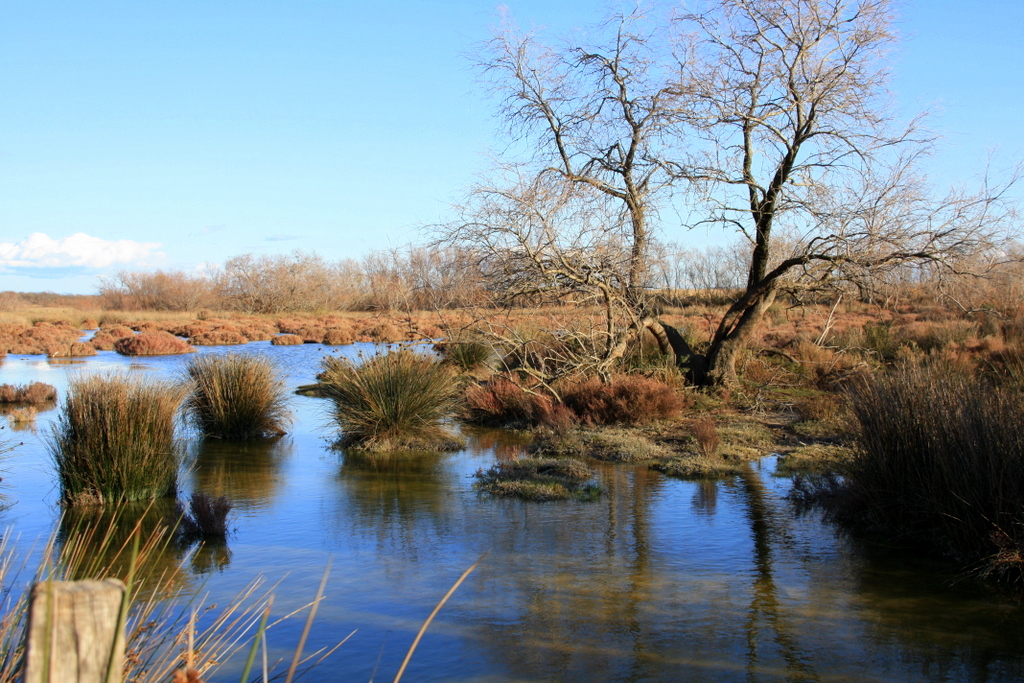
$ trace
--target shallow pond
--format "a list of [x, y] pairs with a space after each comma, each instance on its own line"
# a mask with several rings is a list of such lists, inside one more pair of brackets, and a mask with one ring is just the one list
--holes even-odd
[[[330, 451], [324, 401], [293, 396], [297, 421], [291, 434], [276, 442], [241, 445], [222, 443], [195, 444], [185, 488], [229, 496], [236, 504], [228, 547], [195, 556], [189, 571], [214, 602], [225, 602], [259, 574], [277, 582], [275, 612], [282, 614], [312, 599], [329, 557], [334, 565], [307, 650], [334, 644], [354, 629], [353, 637], [308, 677], [313, 680], [391, 680], [422, 622], [460, 574], [487, 552], [485, 559], [447, 604], [424, 637], [403, 680], [488, 681], [565, 680], [606, 681], [1024, 681], [1024, 608], [1009, 595], [962, 582], [921, 560], [854, 543], [812, 514], [799, 516], [784, 498], [790, 482], [772, 476], [775, 461], [767, 457], [734, 479], [716, 483], [673, 480], [643, 468], [606, 466], [599, 471], [607, 494], [595, 502], [526, 503], [476, 494], [472, 474], [518, 448], [502, 433], [476, 432], [464, 452], [409, 460], [368, 461]], [[51, 465], [42, 440], [56, 411], [41, 413], [33, 430], [3, 432], [23, 442], [4, 462], [4, 492], [14, 505], [0, 516], [25, 548], [52, 533], [60, 513]], [[71, 373], [122, 369], [164, 377], [178, 373], [183, 357], [127, 359], [108, 352], [79, 362], [51, 362], [37, 356], [9, 357], [0, 366], [0, 383], [48, 382], [63, 390]], [[235, 349], [203, 348], [200, 353], [266, 352], [282, 367], [292, 387], [311, 382], [322, 354], [373, 352], [372, 345], [272, 347], [264, 341]], [[277, 626], [268, 636], [277, 656], [289, 657], [303, 622], [301, 617]], [[238, 665], [227, 664], [215, 680], [237, 680]]]

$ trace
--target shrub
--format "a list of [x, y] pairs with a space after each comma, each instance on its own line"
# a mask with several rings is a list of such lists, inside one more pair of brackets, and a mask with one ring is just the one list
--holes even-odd
[[1019, 389], [992, 387], [965, 373], [952, 371], [947, 367], [909, 367], [897, 373], [864, 382], [852, 392], [853, 409], [861, 427], [860, 451], [848, 467], [837, 513], [840, 518], [904, 543], [923, 547], [977, 566], [984, 574], [1020, 577], [1024, 564], [1024, 410], [1024, 396]]
[[56, 388], [51, 385], [39, 382], [35, 382], [28, 385], [16, 385], [4, 384], [0, 385], [0, 403], [44, 403], [56, 400], [57, 396]]
[[638, 375], [620, 375], [606, 383], [594, 378], [570, 384], [562, 388], [563, 403], [585, 424], [639, 424], [678, 415], [685, 406], [683, 398], [668, 385], [658, 380]]
[[322, 374], [323, 395], [333, 401], [333, 417], [342, 431], [340, 445], [372, 450], [449, 450], [459, 445], [440, 423], [454, 412], [458, 389], [452, 369], [430, 357], [405, 350], [371, 357], [358, 366], [347, 359], [326, 358]]
[[234, 505], [224, 496], [212, 497], [200, 492], [194, 492], [190, 498], [189, 509], [185, 510], [179, 501], [176, 506], [179, 519], [178, 531], [182, 539], [186, 542], [198, 540], [226, 540], [228, 533], [227, 517]]
[[185, 341], [167, 332], [159, 331], [157, 332], [146, 332], [117, 340], [114, 345], [114, 350], [121, 355], [134, 356], [169, 355], [195, 352], [195, 348], [190, 345]]
[[352, 344], [355, 339], [351, 330], [347, 328], [333, 327], [327, 329], [322, 342], [327, 345], [345, 345]]
[[282, 334], [271, 338], [271, 345], [300, 345], [304, 343], [303, 338], [300, 336], [292, 334]]
[[494, 353], [491, 347], [484, 342], [476, 340], [457, 341], [438, 343], [435, 347], [440, 353], [445, 361], [464, 371], [470, 371], [487, 364], [494, 359]]
[[57, 467], [62, 502], [66, 504], [99, 503], [148, 499], [171, 495], [176, 491], [179, 451], [174, 435], [175, 416], [184, 394], [179, 387], [170, 383], [115, 374], [78, 377], [70, 381], [67, 395], [52, 431], [48, 446]]
[[894, 330], [892, 321], [875, 323], [867, 322], [863, 327], [863, 344], [866, 349], [874, 353], [881, 361], [890, 362], [896, 359], [900, 349], [905, 344]]
[[498, 377], [482, 384], [471, 385], [466, 391], [464, 395], [468, 420], [484, 424], [527, 427], [542, 424], [554, 410], [554, 402], [549, 396], [528, 392], [518, 385], [504, 377]]
[[70, 344], [52, 344], [47, 346], [45, 350], [48, 357], [55, 358], [92, 356], [97, 354], [97, 349], [90, 343], [77, 341]]
[[710, 418], [703, 418], [695, 421], [692, 425], [692, 432], [698, 448], [699, 453], [707, 458], [712, 458], [717, 454], [721, 441], [714, 420]]
[[184, 372], [192, 387], [183, 404], [187, 419], [206, 436], [229, 439], [244, 439], [262, 436], [282, 435], [291, 421], [284, 384], [270, 360], [261, 356], [232, 354], [222, 355], [204, 354], [190, 360]]

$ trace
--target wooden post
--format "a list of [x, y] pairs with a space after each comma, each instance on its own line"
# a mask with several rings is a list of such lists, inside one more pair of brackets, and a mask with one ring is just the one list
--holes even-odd
[[[126, 590], [124, 583], [115, 579], [74, 581], [44, 581], [33, 585], [30, 598], [26, 650], [25, 683], [121, 683], [125, 648], [124, 631], [119, 625], [122, 602]], [[108, 679], [108, 664], [114, 668], [112, 677]]]

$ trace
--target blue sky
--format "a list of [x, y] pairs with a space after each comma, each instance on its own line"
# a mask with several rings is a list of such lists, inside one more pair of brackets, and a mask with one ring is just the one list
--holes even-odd
[[[92, 293], [100, 277], [124, 269], [193, 269], [238, 255], [313, 250], [330, 259], [359, 258], [371, 250], [398, 247], [419, 239], [418, 226], [443, 220], [487, 162], [487, 151], [499, 144], [494, 109], [465, 57], [497, 21], [496, 4], [468, 0], [260, 1], [67, 2], [7, 0], [0, 7], [0, 290]], [[996, 149], [1005, 165], [1024, 157], [1024, 43], [1017, 34], [1024, 25], [1024, 3], [1019, 0], [910, 0], [901, 6], [903, 44], [893, 59], [893, 90], [906, 112], [936, 108], [930, 126], [945, 137], [943, 151], [933, 159], [930, 173], [941, 186], [969, 179], [982, 170], [988, 150]], [[553, 36], [600, 19], [602, 4], [577, 0], [510, 0], [508, 9], [522, 26], [547, 26]], [[668, 240], [689, 238], [668, 224], [662, 227]]]

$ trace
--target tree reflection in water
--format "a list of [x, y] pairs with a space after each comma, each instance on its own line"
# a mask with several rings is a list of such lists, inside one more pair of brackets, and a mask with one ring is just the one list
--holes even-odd
[[294, 442], [288, 437], [282, 438], [235, 441], [208, 439], [197, 442], [193, 447], [194, 470], [192, 475], [194, 489], [214, 497], [225, 496], [230, 500], [236, 510], [257, 512], [270, 509], [284, 482], [281, 465], [293, 455]]
[[786, 681], [815, 681], [819, 679], [807, 656], [799, 650], [794, 631], [790, 626], [786, 608], [780, 603], [773, 573], [773, 543], [786, 535], [781, 516], [768, 500], [776, 498], [767, 492], [763, 480], [750, 462], [739, 475], [747, 507], [746, 513], [753, 542], [755, 572], [753, 584], [752, 599], [746, 624], [748, 680], [756, 680], [758, 671], [764, 664], [762, 624], [776, 644], [785, 663]]
[[328, 523], [345, 536], [353, 527], [371, 534], [376, 540], [379, 552], [415, 561], [421, 551], [436, 552], [440, 539], [449, 534], [456, 513], [443, 481], [447, 475], [443, 464], [450, 456], [446, 454], [423, 452], [368, 453], [344, 452], [336, 481], [340, 489], [336, 509], [330, 513]]

